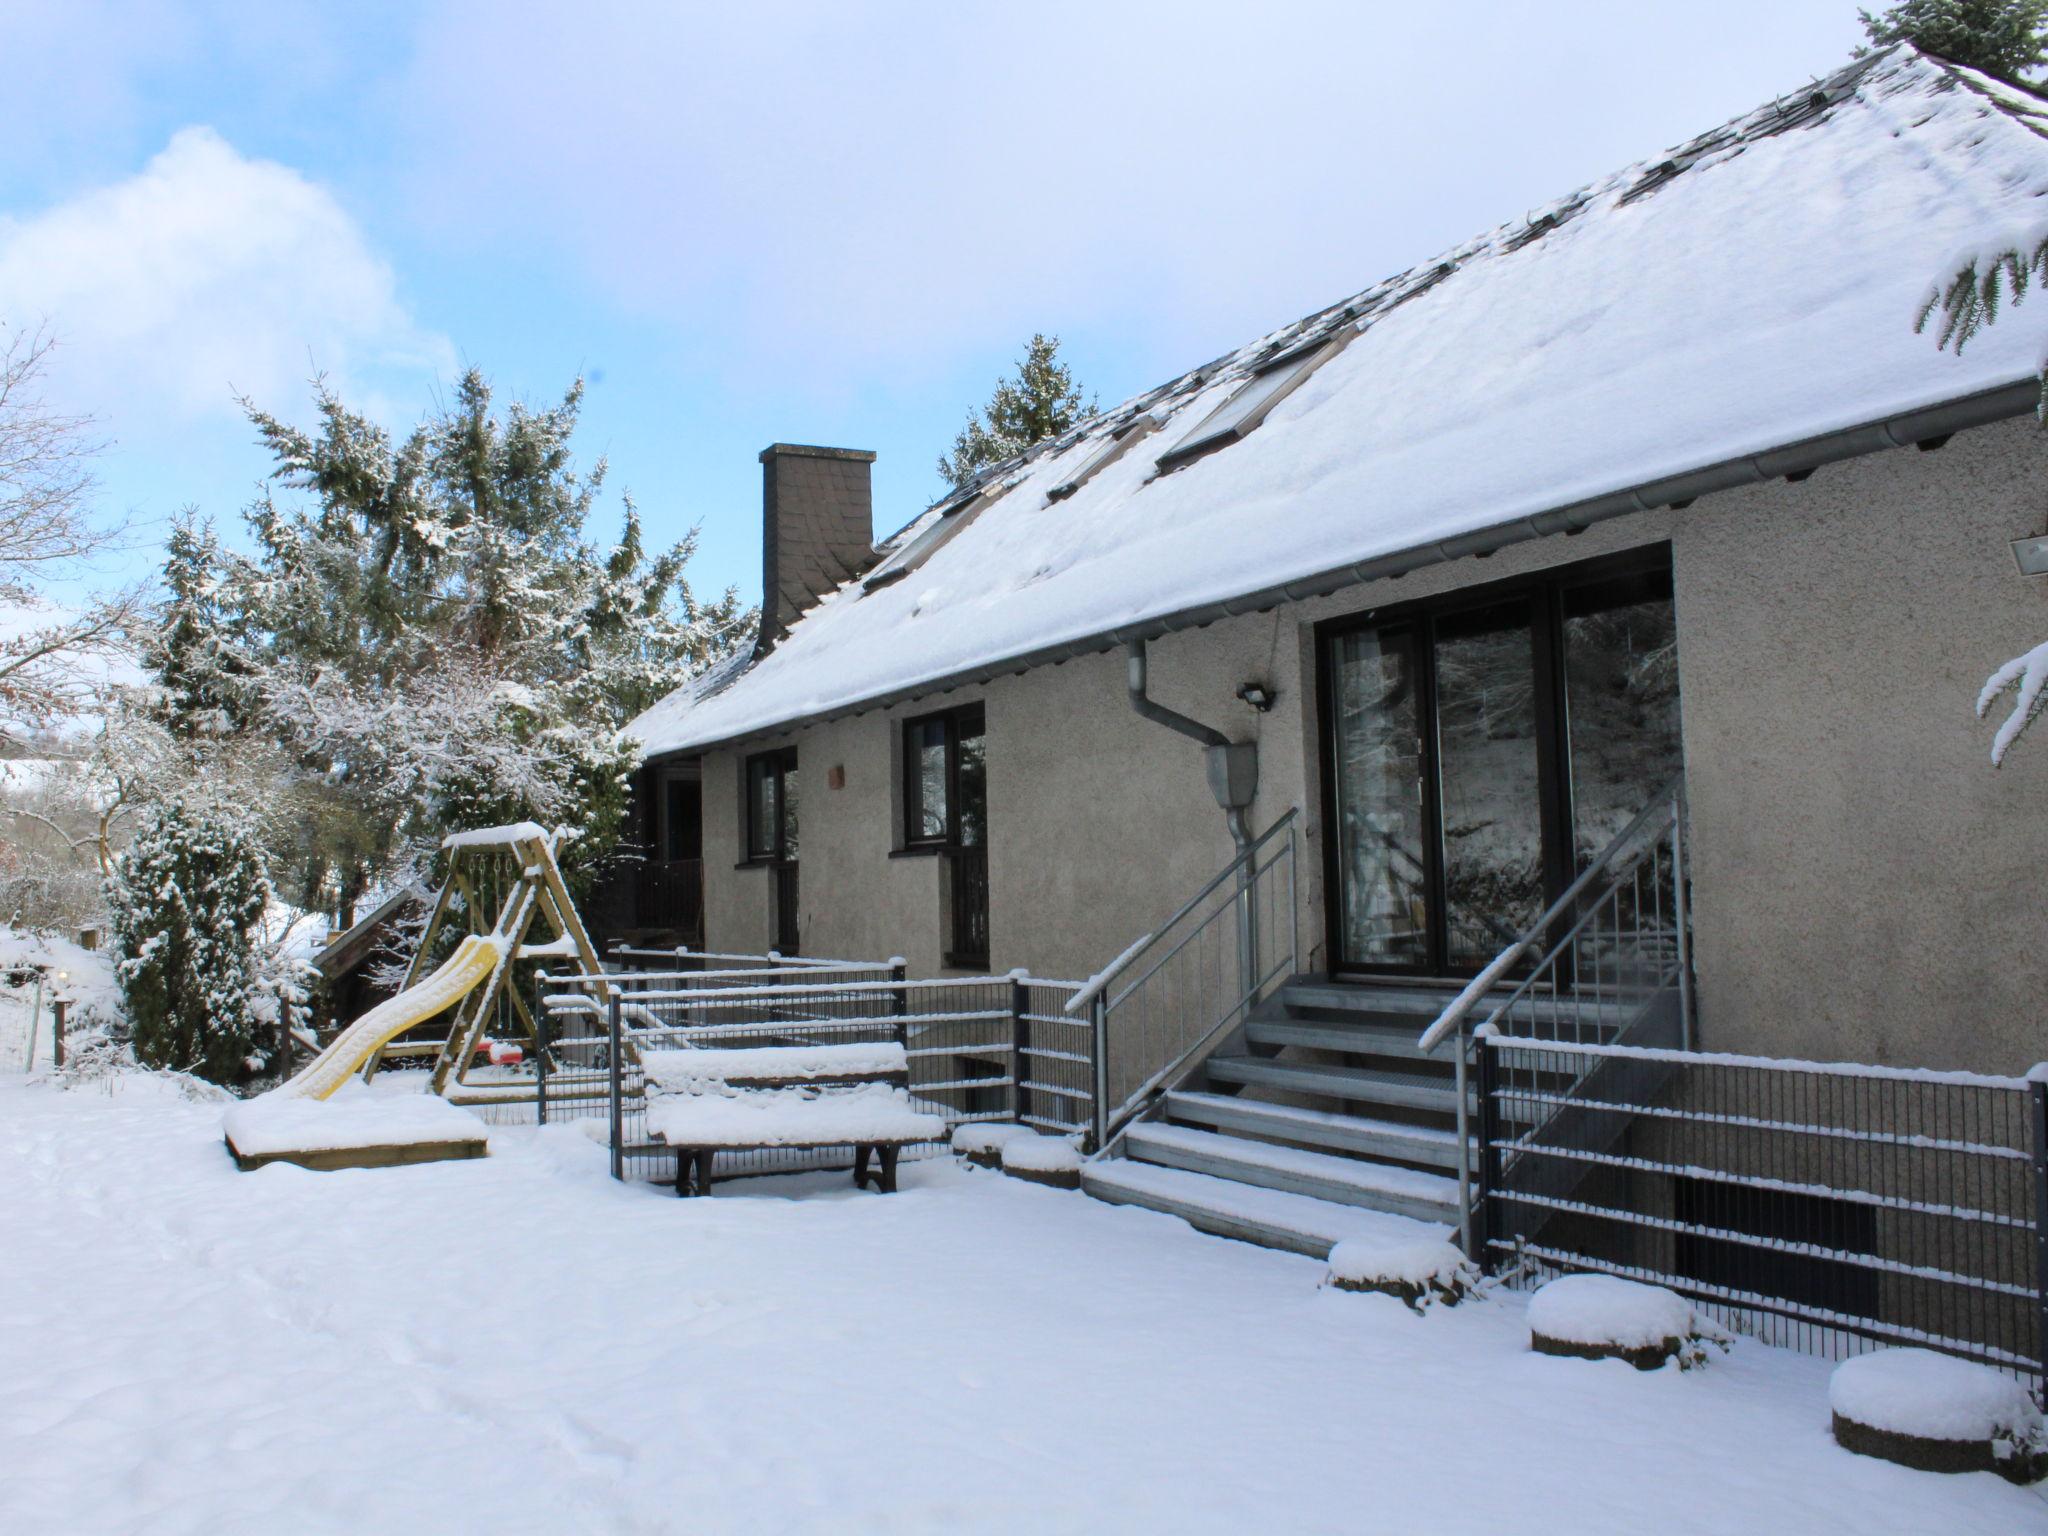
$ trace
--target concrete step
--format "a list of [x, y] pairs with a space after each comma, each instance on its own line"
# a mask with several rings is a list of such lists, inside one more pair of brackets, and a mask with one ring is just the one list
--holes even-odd
[[1446, 1045], [1440, 1053], [1424, 1054], [1417, 1043], [1423, 1025], [1342, 1018], [1328, 1020], [1291, 1017], [1253, 1019], [1246, 1027], [1247, 1038], [1256, 1044], [1272, 1046], [1296, 1046], [1399, 1059], [1441, 1061], [1448, 1067], [1450, 1046]]
[[1292, 1147], [1284, 1147], [1193, 1128], [1155, 1123], [1133, 1127], [1124, 1141], [1125, 1156], [1131, 1160], [1220, 1177], [1251, 1186], [1428, 1221], [1451, 1223], [1457, 1220], [1457, 1183], [1445, 1176]]
[[1417, 1237], [1448, 1237], [1448, 1229], [1433, 1223], [1236, 1182], [1186, 1170], [1120, 1159], [1084, 1164], [1081, 1188], [1091, 1196], [1111, 1203], [1133, 1205], [1179, 1217], [1200, 1231], [1322, 1259], [1336, 1243], [1352, 1236], [1400, 1240]]
[[1455, 1170], [1458, 1161], [1454, 1131], [1291, 1106], [1270, 1104], [1229, 1095], [1179, 1091], [1168, 1094], [1164, 1111], [1169, 1121], [1244, 1135], [1257, 1135], [1329, 1151], [1342, 1151]]
[[[1386, 1105], [1455, 1115], [1456, 1093], [1448, 1071], [1439, 1075], [1298, 1063], [1236, 1055], [1218, 1055], [1205, 1064], [1210, 1080], [1325, 1097], [1348, 1102]], [[1468, 1089], [1468, 1103], [1476, 1109], [1476, 1090]]]
[[1390, 1019], [1419, 1019], [1418, 1031], [1436, 1018], [1457, 995], [1457, 987], [1446, 988], [1373, 982], [1302, 981], [1284, 984], [1274, 997], [1290, 1008], [1340, 1011], [1351, 1014], [1370, 1014]]
[[[1261, 1010], [1261, 1015], [1325, 1019], [1347, 1016], [1389, 1024], [1413, 1023], [1418, 1036], [1459, 994], [1459, 986], [1365, 980], [1351, 981], [1307, 980], [1284, 984]], [[1531, 995], [1518, 1001], [1513, 1014], [1517, 1027], [1569, 1019], [1587, 1027], [1619, 1028], [1631, 1017], [1640, 1000], [1617, 999], [1605, 1001]], [[1507, 1000], [1513, 990], [1512, 984], [1494, 989], [1472, 1012], [1473, 1022], [1484, 1022], [1493, 1007]]]

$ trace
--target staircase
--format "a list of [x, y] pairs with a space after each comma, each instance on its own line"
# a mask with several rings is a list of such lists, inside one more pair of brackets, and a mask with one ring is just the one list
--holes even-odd
[[1083, 1170], [1083, 1189], [1100, 1199], [1168, 1212], [1207, 1232], [1322, 1258], [1343, 1237], [1396, 1229], [1399, 1218], [1449, 1227], [1458, 1221], [1456, 1102], [1450, 1055], [1424, 1056], [1415, 1042], [1458, 991], [1456, 986], [1294, 979], [1257, 1005], [1238, 1040], [1208, 1057], [1186, 1082], [1164, 1093], [1153, 1116], [1129, 1127], [1116, 1158], [1092, 1161]]
[[[1692, 1048], [1683, 783], [1674, 779], [1599, 852], [1555, 901], [1469, 983], [1316, 978], [1294, 975], [1295, 927], [1270, 920], [1294, 910], [1292, 811], [1246, 850], [1157, 933], [1135, 945], [1068, 1005], [1091, 1007], [1098, 1084], [1131, 1082], [1114, 1057], [1120, 1038], [1166, 1062], [1114, 1102], [1099, 1087], [1094, 1143], [1104, 1150], [1084, 1164], [1081, 1187], [1096, 1198], [1177, 1215], [1202, 1231], [1319, 1257], [1348, 1236], [1410, 1237], [1460, 1227], [1468, 1248], [1492, 1256], [1460, 1175], [1479, 1175], [1477, 1085], [1460, 1105], [1460, 1063], [1470, 1062], [1479, 1023], [1505, 1037]], [[1563, 1109], [1598, 1064], [1575, 1077], [1543, 1066], [1522, 1068], [1530, 1092], [1492, 1096], [1496, 1148], [1542, 1133], [1584, 1151], [1605, 1151], [1625, 1121]], [[1233, 915], [1238, 921], [1234, 985], [1202, 991], [1203, 940]], [[1266, 965], [1260, 914], [1282, 943]], [[1227, 955], [1214, 968], [1231, 976]]]

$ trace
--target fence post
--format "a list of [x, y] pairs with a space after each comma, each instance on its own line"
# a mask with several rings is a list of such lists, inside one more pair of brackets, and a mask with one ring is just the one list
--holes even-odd
[[1109, 1082], [1106, 989], [1099, 989], [1090, 1002], [1091, 1049], [1093, 1076], [1093, 1130], [1091, 1151], [1102, 1152], [1106, 1142], [1108, 1107], [1107, 1103]]
[[536, 1124], [543, 1125], [547, 1124], [547, 1036], [549, 1019], [540, 981], [536, 978], [534, 1014], [536, 1094]]
[[909, 1012], [907, 989], [905, 985], [907, 978], [907, 964], [900, 956], [890, 961], [890, 974], [893, 985], [891, 995], [892, 1014], [896, 1021], [893, 1031], [893, 1037], [897, 1043], [907, 1046], [907, 1026], [904, 1022]]
[[622, 1069], [623, 1042], [621, 1000], [617, 990], [612, 988], [609, 1001], [609, 1110], [612, 1175], [615, 1180], [624, 1180]]
[[1685, 798], [1681, 779], [1674, 789], [1673, 798], [1672, 860], [1680, 1017], [1681, 1050], [1695, 1050], [1696, 1030], [1690, 943], [1690, 909], [1685, 852]]
[[1030, 1026], [1027, 1018], [1028, 996], [1026, 985], [1013, 972], [1010, 983], [1010, 1005], [1012, 1033], [1013, 1120], [1020, 1125], [1026, 1124], [1031, 1107], [1028, 1095], [1027, 1076], [1029, 1068]]
[[2033, 1168], [2035, 1192], [2034, 1228], [2037, 1330], [2036, 1341], [2036, 1360], [2048, 1374], [2048, 1064], [2036, 1066], [2029, 1074], [2031, 1104]]
[[[59, 998], [52, 1001], [53, 1032], [52, 1036], [53, 1066], [61, 1070], [65, 1063], [65, 1040], [67, 1011], [71, 1000]], [[289, 1042], [289, 1029], [287, 1024], [286, 1038]]]
[[1467, 1030], [1465, 1021], [1460, 1020], [1454, 1043], [1455, 1128], [1458, 1148], [1457, 1183], [1461, 1245], [1468, 1259], [1475, 1258], [1475, 1229], [1473, 1213], [1469, 1062], [1475, 1039]]
[[41, 976], [39, 972], [35, 979], [26, 1055], [23, 1066], [23, 1072], [33, 1072], [33, 1059], [37, 1036], [39, 1031], [43, 997], [43, 985]]
[[1493, 1253], [1501, 1169], [1498, 1148], [1498, 1061], [1493, 1045], [1496, 1036], [1491, 1025], [1482, 1025], [1473, 1036], [1477, 1048], [1479, 1109], [1478, 1126], [1480, 1144], [1478, 1189], [1475, 1198], [1477, 1209], [1476, 1236], [1478, 1253], [1468, 1253], [1484, 1275], [1492, 1275], [1495, 1265]]

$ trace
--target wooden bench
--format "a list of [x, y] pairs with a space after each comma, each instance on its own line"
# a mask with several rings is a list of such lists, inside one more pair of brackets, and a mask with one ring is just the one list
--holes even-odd
[[896, 1190], [898, 1157], [903, 1146], [945, 1139], [944, 1119], [914, 1110], [908, 1092], [908, 1058], [901, 1043], [881, 1043], [649, 1051], [642, 1054], [649, 1136], [677, 1152], [676, 1193], [680, 1196], [709, 1193], [714, 1156], [721, 1151], [815, 1150], [846, 1145], [853, 1149], [856, 1188], [872, 1182], [883, 1194]]

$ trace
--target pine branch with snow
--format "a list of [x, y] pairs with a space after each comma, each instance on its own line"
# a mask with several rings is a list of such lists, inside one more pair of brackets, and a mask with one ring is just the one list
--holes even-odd
[[966, 485], [983, 466], [1001, 462], [1046, 439], [1056, 436], [1095, 411], [1094, 400], [1085, 401], [1068, 365], [1058, 360], [1059, 337], [1034, 334], [1018, 362], [1015, 375], [999, 380], [987, 405], [970, 413], [949, 454], [937, 461], [940, 475], [955, 488]]
[[2043, 689], [2048, 686], [2048, 643], [2044, 643], [2005, 663], [1987, 679], [1976, 702], [1976, 714], [1982, 719], [2003, 694], [2010, 690], [2015, 694], [2010, 712], [1995, 733], [1991, 751], [1993, 766], [2001, 765], [2010, 748], [2033, 723], [2048, 701]]
[[[1950, 61], [2016, 84], [2041, 70], [2048, 47], [2048, 0], [1900, 0], [1878, 15], [1859, 9], [1858, 18], [1873, 47], [1886, 47], [1903, 41]], [[1854, 54], [1860, 57], [1872, 50], [1858, 47]]]

